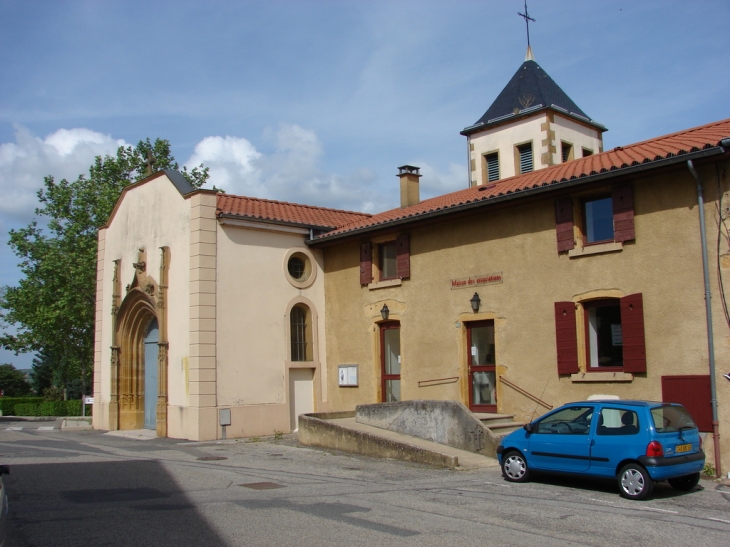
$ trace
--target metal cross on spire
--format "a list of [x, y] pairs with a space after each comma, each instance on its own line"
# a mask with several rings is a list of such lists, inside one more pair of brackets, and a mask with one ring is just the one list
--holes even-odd
[[536, 22], [535, 18], [530, 17], [527, 9], [526, 0], [525, 1], [524, 6], [525, 6], [524, 10], [524, 14], [519, 12], [518, 11], [518, 16], [519, 16], [525, 19], [526, 27], [527, 31], [527, 35], [528, 51], [530, 48], [529, 21]]

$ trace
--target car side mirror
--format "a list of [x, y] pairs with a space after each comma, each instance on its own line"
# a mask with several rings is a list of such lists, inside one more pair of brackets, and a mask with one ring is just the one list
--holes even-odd
[[523, 426], [523, 429], [529, 433], [530, 433], [533, 431], [533, 427], [532, 423], [528, 423]]

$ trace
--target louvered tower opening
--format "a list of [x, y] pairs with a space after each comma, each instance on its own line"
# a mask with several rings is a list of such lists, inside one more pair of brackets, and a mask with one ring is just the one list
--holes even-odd
[[533, 171], [533, 156], [532, 143], [527, 143], [517, 147], [518, 149], [520, 165], [520, 172], [521, 174]]
[[499, 181], [499, 158], [498, 153], [494, 153], [485, 155], [487, 170], [487, 182]]

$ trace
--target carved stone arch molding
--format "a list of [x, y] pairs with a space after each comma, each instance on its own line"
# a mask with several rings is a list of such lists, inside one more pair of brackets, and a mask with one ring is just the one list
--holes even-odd
[[[169, 248], [161, 247], [160, 284], [146, 272], [146, 258], [144, 250], [140, 248], [139, 261], [133, 264], [135, 270], [133, 282], [126, 286], [126, 295], [120, 305], [115, 304], [119, 301], [119, 273], [121, 261], [115, 263], [115, 282], [112, 312], [114, 318], [112, 356], [110, 429], [141, 429], [144, 425], [145, 397], [154, 397], [156, 401], [156, 430], [158, 436], [167, 436], [167, 382], [168, 354], [166, 294], [169, 263]], [[157, 321], [159, 335], [157, 363], [145, 363], [144, 341], [152, 321]], [[145, 393], [145, 367], [157, 366], [157, 393]]]

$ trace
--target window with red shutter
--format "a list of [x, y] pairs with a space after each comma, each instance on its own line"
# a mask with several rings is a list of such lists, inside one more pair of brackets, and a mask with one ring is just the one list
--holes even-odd
[[558, 252], [568, 251], [575, 247], [574, 234], [573, 205], [572, 198], [563, 198], [556, 201], [556, 234], [557, 238]]
[[555, 309], [556, 341], [558, 366], [558, 374], [573, 374], [579, 372], [578, 359], [576, 316], [575, 303], [571, 302], [555, 302]]
[[623, 342], [623, 355], [624, 371], [632, 373], [646, 373], [646, 360], [645, 337], [643, 314], [643, 300], [641, 292], [624, 297], [620, 299], [621, 317], [621, 326]]
[[[574, 235], [574, 227], [577, 223], [582, 233], [582, 237], [577, 244], [584, 248], [590, 245], [600, 245], [611, 242], [622, 243], [636, 239], [634, 223], [634, 204], [633, 189], [631, 185], [624, 185], [613, 188], [610, 195], [602, 195], [586, 197], [580, 200], [580, 218], [575, 219], [573, 212], [573, 199], [569, 197], [556, 200], [556, 231], [558, 252], [570, 251], [576, 247]], [[575, 256], [583, 256], [584, 251], [580, 251]], [[610, 250], [621, 250], [617, 248]], [[574, 256], [574, 252], [569, 255]]]
[[633, 190], [631, 185], [626, 185], [615, 187], [612, 191], [613, 219], [614, 229], [614, 241], [621, 242], [635, 240], [634, 217], [634, 209]]
[[662, 402], [680, 403], [688, 410], [701, 432], [713, 432], [712, 419], [710, 375], [684, 375], [682, 376], [662, 376]]
[[406, 279], [410, 277], [410, 257], [409, 238], [409, 234], [402, 234], [397, 237], [396, 243], [397, 251], [397, 277], [401, 279]]
[[366, 285], [372, 282], [373, 278], [372, 271], [372, 244], [369, 242], [362, 244], [360, 250], [360, 285]]

